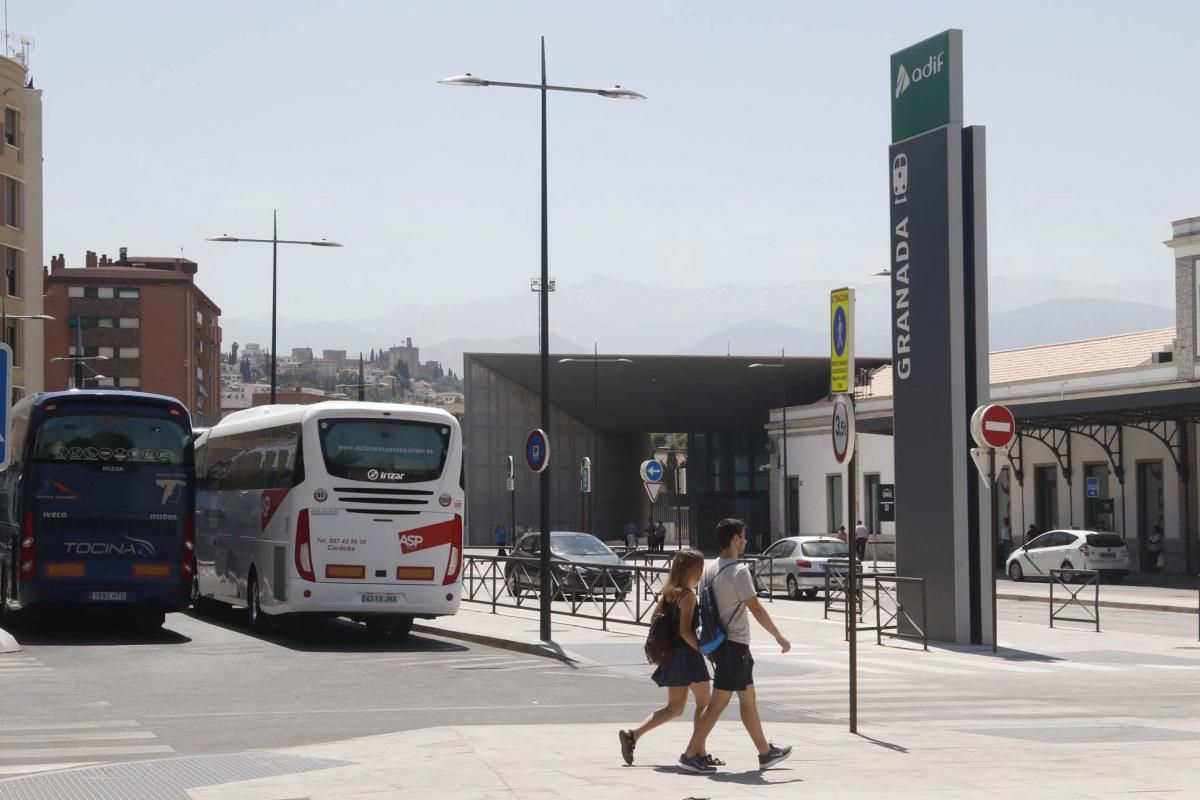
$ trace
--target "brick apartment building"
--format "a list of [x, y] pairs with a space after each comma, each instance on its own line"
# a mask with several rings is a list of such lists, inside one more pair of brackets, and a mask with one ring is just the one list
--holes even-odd
[[56, 318], [45, 327], [45, 383], [48, 391], [73, 387], [73, 362], [53, 358], [75, 356], [77, 342], [82, 340], [83, 356], [102, 356], [106, 359], [84, 362], [84, 386], [139, 390], [174, 396], [186, 404], [197, 424], [216, 422], [221, 414], [220, 362], [221, 356], [220, 310], [195, 284], [198, 263], [182, 258], [128, 256], [123, 246], [117, 261], [88, 250], [84, 267], [68, 268], [62, 255], [52, 257], [50, 268], [44, 272], [45, 313]]

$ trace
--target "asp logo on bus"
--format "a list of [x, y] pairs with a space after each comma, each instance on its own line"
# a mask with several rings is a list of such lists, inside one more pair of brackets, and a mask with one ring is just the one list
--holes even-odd
[[398, 535], [402, 553], [405, 554], [449, 544], [461, 544], [461, 527], [452, 520], [401, 532]]
[[151, 558], [157, 554], [153, 544], [147, 540], [126, 536], [124, 542], [64, 542], [67, 554], [88, 555], [109, 555], [132, 556]]

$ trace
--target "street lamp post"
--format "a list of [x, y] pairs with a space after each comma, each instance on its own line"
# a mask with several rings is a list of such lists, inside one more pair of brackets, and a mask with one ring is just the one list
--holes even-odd
[[[595, 534], [595, 520], [594, 515], [596, 490], [595, 485], [596, 465], [598, 461], [598, 403], [599, 393], [598, 389], [599, 363], [615, 363], [630, 364], [634, 363], [633, 359], [622, 357], [599, 359], [598, 354], [598, 346], [594, 341], [594, 349], [593, 356], [590, 360], [593, 366], [593, 411], [592, 430], [591, 495], [588, 511], [589, 522], [592, 529], [588, 532]], [[589, 359], [565, 357], [558, 360], [558, 364], [579, 363], [587, 363]]]
[[783, 537], [791, 536], [790, 519], [790, 491], [788, 465], [787, 440], [787, 391], [786, 358], [785, 350], [781, 348], [781, 360], [779, 364], [759, 363], [752, 363], [748, 368], [780, 368], [782, 376], [782, 403], [781, 407], [782, 419], [782, 435], [781, 439], [782, 455], [783, 487], [782, 491], [783, 505]]
[[[549, 91], [558, 91], [591, 94], [615, 99], [644, 99], [643, 95], [617, 85], [606, 89], [549, 85], [546, 78], [545, 43], [541, 37], [541, 83], [534, 84], [485, 80], [468, 73], [443, 79], [439, 83], [450, 86], [473, 87], [495, 86], [538, 90], [541, 98], [541, 247], [540, 314], [541, 429], [550, 437], [549, 332], [548, 309], [550, 285], [548, 262], [547, 159], [547, 95]], [[540, 474], [540, 500], [539, 509], [541, 533], [540, 571], [541, 575], [540, 636], [542, 640], [551, 640], [550, 509], [550, 473], [545, 468]]]
[[271, 386], [270, 397], [271, 405], [276, 403], [277, 386], [276, 375], [277, 347], [276, 339], [277, 335], [277, 249], [279, 244], [294, 244], [321, 247], [343, 247], [340, 243], [324, 240], [317, 241], [295, 240], [278, 240], [277, 223], [277, 210], [273, 209], [273, 236], [269, 239], [223, 236], [206, 239], [216, 242], [272, 243], [272, 293], [270, 377]]

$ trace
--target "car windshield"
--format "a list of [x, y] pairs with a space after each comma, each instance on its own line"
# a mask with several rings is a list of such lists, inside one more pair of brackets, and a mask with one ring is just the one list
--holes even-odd
[[554, 554], [565, 556], [583, 556], [612, 555], [613, 553], [605, 544], [592, 535], [586, 534], [573, 534], [553, 537], [551, 541], [551, 549]]
[[1124, 547], [1124, 541], [1119, 535], [1112, 533], [1097, 533], [1095, 534], [1088, 534], [1086, 537], [1088, 545], [1096, 547]]
[[846, 544], [839, 541], [802, 542], [801, 551], [804, 556], [810, 557], [825, 558], [843, 556], [848, 555], [848, 548]]

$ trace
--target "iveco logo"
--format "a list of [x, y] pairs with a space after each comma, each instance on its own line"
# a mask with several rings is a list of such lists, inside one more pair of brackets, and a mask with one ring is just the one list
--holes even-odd
[[944, 64], [944, 51], [940, 51], [936, 56], [930, 56], [928, 62], [922, 66], [913, 68], [911, 73], [901, 64], [896, 77], [894, 96], [896, 100], [909, 89], [912, 84], [940, 73]]
[[152, 543], [147, 540], [126, 536], [124, 542], [64, 542], [67, 554], [90, 555], [126, 555], [147, 558], [154, 557], [156, 552]]

